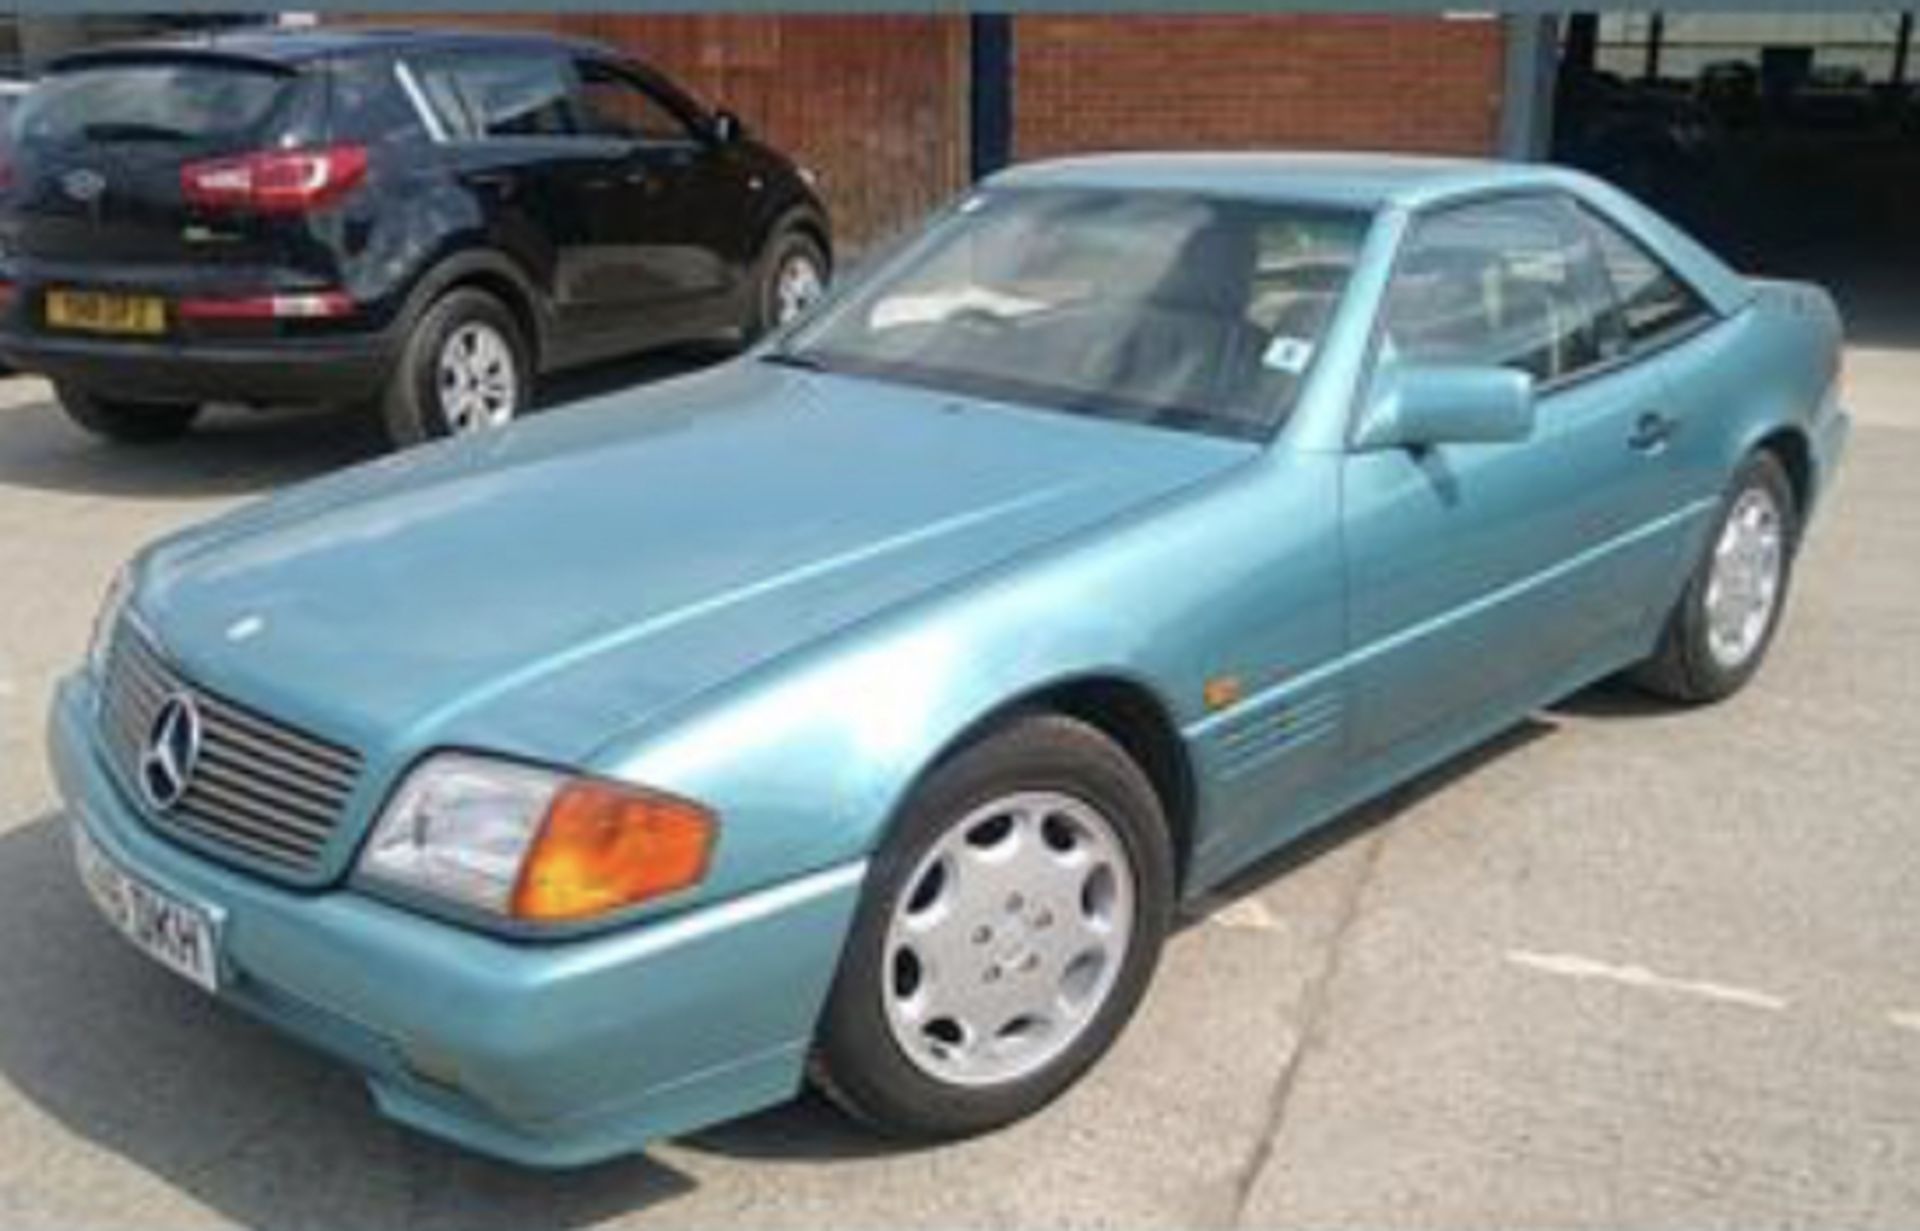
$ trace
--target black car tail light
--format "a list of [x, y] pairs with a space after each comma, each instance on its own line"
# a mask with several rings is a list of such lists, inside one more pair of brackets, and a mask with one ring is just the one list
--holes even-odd
[[339, 145], [320, 149], [259, 151], [243, 155], [191, 162], [181, 168], [182, 193], [188, 203], [202, 208], [269, 214], [297, 214], [319, 209], [343, 199], [364, 180], [369, 157], [364, 145]]

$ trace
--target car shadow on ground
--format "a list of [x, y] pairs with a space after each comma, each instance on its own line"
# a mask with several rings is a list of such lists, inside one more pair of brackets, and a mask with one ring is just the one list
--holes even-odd
[[1185, 927], [1200, 923], [1208, 915], [1240, 899], [1265, 890], [1307, 864], [1398, 819], [1425, 801], [1504, 757], [1558, 732], [1561, 728], [1548, 714], [1528, 717], [1473, 748], [1405, 782], [1376, 799], [1352, 809], [1324, 825], [1285, 845], [1229, 878], [1183, 912], [1179, 926]]
[[[686, 1173], [645, 1154], [572, 1171], [531, 1171], [482, 1158], [382, 1121], [349, 1071], [222, 1007], [136, 954], [100, 920], [77, 886], [65, 819], [51, 813], [0, 833], [0, 1074], [23, 1098], [81, 1140], [121, 1156], [163, 1183], [247, 1226], [285, 1228], [323, 1221], [352, 1226], [574, 1227], [668, 1203], [696, 1184]], [[734, 1158], [828, 1163], [913, 1149], [869, 1132], [811, 1093], [790, 1104], [680, 1139], [685, 1150]], [[1550, 718], [1535, 718], [1279, 851], [1207, 897], [1207, 910], [1264, 889], [1314, 859], [1399, 817], [1423, 800], [1559, 728]]]
[[1552, 704], [1548, 709], [1551, 714], [1588, 719], [1633, 719], [1652, 720], [1683, 715], [1690, 709], [1687, 705], [1657, 696], [1638, 687], [1624, 679], [1616, 677], [1595, 684]]
[[[157, 500], [249, 495], [314, 477], [383, 455], [388, 449], [372, 413], [325, 409], [212, 407], [183, 439], [156, 445], [128, 446], [98, 441], [67, 421], [45, 384], [24, 376], [0, 380], [0, 484], [30, 489]], [[537, 406], [539, 414], [694, 372], [729, 355], [719, 348], [689, 348], [632, 358], [570, 372], [544, 382]]]

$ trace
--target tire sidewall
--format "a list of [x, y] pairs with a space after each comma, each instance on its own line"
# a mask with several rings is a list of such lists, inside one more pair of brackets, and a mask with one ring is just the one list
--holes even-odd
[[[1800, 532], [1799, 514], [1791, 483], [1779, 461], [1770, 452], [1760, 451], [1746, 458], [1722, 499], [1683, 600], [1678, 633], [1687, 673], [1701, 700], [1723, 699], [1740, 689], [1757, 674], [1782, 623], [1789, 597]], [[1710, 648], [1706, 596], [1717, 546], [1742, 495], [1757, 488], [1767, 492], [1781, 519], [1782, 549], [1779, 582], [1773, 608], [1760, 641], [1743, 662], [1731, 668], [1721, 663]]]
[[512, 354], [516, 378], [516, 399], [511, 420], [518, 420], [530, 405], [532, 377], [529, 346], [513, 313], [495, 296], [473, 288], [455, 288], [430, 305], [415, 324], [383, 404], [383, 415], [391, 442], [402, 447], [453, 435], [440, 402], [438, 365], [443, 348], [453, 333], [469, 322], [482, 322], [500, 334]]
[[[841, 1102], [884, 1129], [908, 1136], [937, 1138], [981, 1131], [1024, 1117], [1058, 1096], [1104, 1054], [1134, 1012], [1149, 982], [1171, 920], [1174, 895], [1173, 856], [1162, 809], [1150, 782], [1119, 746], [1091, 726], [1060, 716], [1040, 715], [1016, 720], [963, 747], [936, 766], [914, 790], [873, 861], [822, 1022], [817, 1067]], [[1072, 1044], [1040, 1070], [990, 1088], [942, 1083], [913, 1064], [896, 1041], [885, 1015], [886, 941], [895, 906], [912, 873], [940, 838], [978, 806], [1018, 791], [1055, 791], [1078, 798], [1099, 810], [1112, 824], [1132, 864], [1136, 907], [1127, 956], [1105, 1002]]]

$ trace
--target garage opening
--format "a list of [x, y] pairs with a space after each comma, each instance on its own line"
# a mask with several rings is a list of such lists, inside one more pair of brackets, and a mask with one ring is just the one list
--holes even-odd
[[1914, 11], [1870, 13], [1582, 13], [1564, 23], [1556, 94], [1553, 157], [1604, 175], [1668, 213], [1748, 273], [1819, 280], [1840, 298], [1854, 342], [1879, 345], [1920, 342], [1920, 97], [1913, 86]]

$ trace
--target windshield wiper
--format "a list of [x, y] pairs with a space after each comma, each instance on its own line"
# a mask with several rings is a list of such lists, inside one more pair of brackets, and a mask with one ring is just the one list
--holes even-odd
[[762, 362], [809, 372], [823, 372], [827, 370], [825, 364], [812, 356], [785, 350], [770, 350], [761, 356]]

